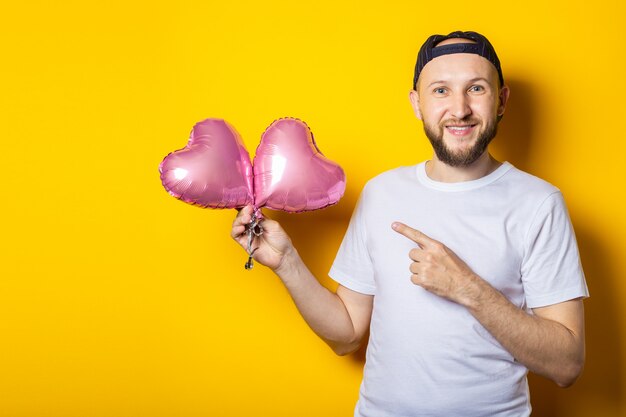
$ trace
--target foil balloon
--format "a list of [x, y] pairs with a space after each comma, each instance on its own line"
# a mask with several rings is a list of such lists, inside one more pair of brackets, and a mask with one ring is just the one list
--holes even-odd
[[293, 118], [282, 118], [272, 123], [263, 134], [255, 156], [253, 165], [254, 177], [254, 206], [258, 208], [263, 207], [290, 212], [297, 212], [315, 210], [337, 203], [344, 193], [346, 183], [345, 174], [339, 165], [323, 156], [316, 144], [312, 132], [303, 121]]
[[159, 167], [161, 181], [166, 190], [173, 196], [187, 203], [210, 208], [235, 208], [254, 203], [253, 191], [253, 173], [250, 158], [240, 136], [232, 126], [222, 119], [207, 119], [196, 124], [192, 129], [188, 143], [184, 148], [173, 152], [166, 156]]
[[173, 152], [166, 156], [159, 167], [162, 184], [171, 195], [189, 204], [213, 208], [239, 208], [253, 203], [255, 209], [252, 218], [245, 231], [248, 237], [247, 251], [249, 256], [244, 268], [249, 269], [253, 268], [254, 240], [263, 234], [261, 208], [266, 207], [271, 209], [292, 212], [315, 210], [337, 203], [344, 193], [346, 184], [345, 175], [340, 166], [323, 156], [316, 145], [311, 131], [305, 123], [295, 118], [284, 118], [275, 121], [264, 132], [256, 152], [253, 166], [240, 136], [230, 124], [220, 119], [207, 119], [195, 125], [185, 148]]
[[187, 203], [210, 208], [238, 208], [250, 204], [254, 205], [256, 219], [261, 219], [261, 207], [290, 212], [296, 212], [316, 210], [337, 203], [345, 191], [345, 174], [339, 165], [323, 156], [316, 144], [311, 131], [303, 121], [293, 118], [283, 118], [275, 121], [266, 129], [257, 148], [253, 166], [240, 136], [230, 124], [220, 119], [207, 119], [198, 123], [193, 127], [187, 146], [166, 156], [159, 166], [161, 180], [166, 190], [173, 196]]

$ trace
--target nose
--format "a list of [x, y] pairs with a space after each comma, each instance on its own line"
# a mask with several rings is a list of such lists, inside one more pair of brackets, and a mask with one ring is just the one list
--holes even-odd
[[456, 94], [452, 97], [452, 101], [451, 105], [450, 112], [452, 116], [458, 119], [462, 119], [470, 115], [472, 113], [469, 98], [465, 93], [459, 93], [461, 94]]

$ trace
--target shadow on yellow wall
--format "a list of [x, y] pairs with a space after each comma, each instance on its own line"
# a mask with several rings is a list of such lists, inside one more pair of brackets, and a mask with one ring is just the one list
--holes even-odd
[[[589, 228], [581, 221], [577, 221], [577, 212], [572, 212], [570, 206], [570, 212], [576, 233], [582, 260], [591, 296], [585, 303], [587, 359], [584, 372], [573, 387], [563, 390], [544, 378], [531, 374], [529, 378], [534, 417], [567, 416], [569, 411], [583, 405], [596, 415], [604, 415], [598, 412], [598, 408], [610, 412], [618, 409], [622, 390], [620, 378], [622, 348], [619, 345], [619, 330], [617, 320], [618, 314], [616, 289], [611, 287], [610, 277], [615, 276], [617, 269], [606, 255], [605, 244], [599, 235]], [[533, 146], [536, 146], [537, 133], [534, 129], [538, 112], [547, 111], [535, 97], [531, 86], [517, 80], [508, 80], [514, 98], [509, 103], [506, 114], [506, 123], [502, 124], [498, 137], [493, 144], [493, 151], [502, 159], [508, 160], [519, 168], [531, 173], [538, 168], [533, 157]]]

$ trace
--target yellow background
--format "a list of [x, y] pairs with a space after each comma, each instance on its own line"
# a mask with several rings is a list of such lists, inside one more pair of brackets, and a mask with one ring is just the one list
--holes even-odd
[[361, 187], [367, 179], [384, 170], [430, 158], [430, 147], [407, 101], [416, 51], [429, 34], [472, 29], [486, 34], [497, 49], [513, 94], [494, 147], [494, 154], [557, 185], [564, 193], [575, 225], [592, 298], [587, 301], [588, 360], [584, 374], [573, 388], [564, 391], [538, 377], [530, 379], [536, 416], [626, 416], [626, 305], [624, 123], [626, 88], [624, 4], [617, 0], [582, 1], [468, 2], [249, 1], [115, 2], [43, 1], [4, 3], [0, 11], [0, 115], [2, 202], [0, 257], [0, 416], [350, 416], [361, 379], [363, 353], [338, 358], [306, 327], [278, 279], [261, 266], [244, 272], [245, 255], [228, 236], [234, 211], [205, 210], [186, 205], [169, 196], [160, 185], [157, 166], [168, 152], [185, 146], [192, 124], [207, 117], [223, 117], [238, 129], [252, 155], [263, 131], [276, 117], [295, 116], [308, 122], [323, 153], [344, 167], [349, 181], [345, 198], [335, 207], [309, 214], [267, 213], [282, 222], [313, 271], [332, 287], [326, 276]]

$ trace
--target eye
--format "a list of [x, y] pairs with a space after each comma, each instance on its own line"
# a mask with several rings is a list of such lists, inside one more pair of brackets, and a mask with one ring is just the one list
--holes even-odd
[[474, 92], [481, 92], [485, 91], [485, 88], [483, 86], [479, 85], [474, 85], [470, 87], [469, 91]]
[[438, 87], [433, 90], [434, 95], [435, 94], [438, 95], [442, 95], [446, 93], [446, 89], [442, 87]]

